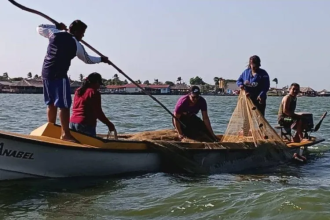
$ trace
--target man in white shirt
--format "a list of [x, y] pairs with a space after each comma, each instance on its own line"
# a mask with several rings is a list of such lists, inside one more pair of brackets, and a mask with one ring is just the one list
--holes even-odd
[[79, 59], [88, 64], [94, 64], [102, 62], [106, 63], [110, 62], [107, 57], [94, 57], [87, 54], [84, 48], [79, 41], [81, 41], [87, 28], [86, 24], [79, 20], [75, 20], [70, 26], [67, 33], [67, 27], [62, 23], [54, 25], [41, 25], [37, 27], [37, 32], [42, 36], [49, 39], [48, 49], [43, 64], [42, 73], [44, 92], [44, 99], [45, 103], [48, 107], [48, 122], [55, 123], [57, 115], [57, 108], [61, 108], [59, 114], [62, 130], [61, 139], [76, 142], [78, 141], [71, 135], [69, 127], [70, 109], [72, 102], [70, 84], [67, 73], [71, 64], [71, 60], [77, 56]]

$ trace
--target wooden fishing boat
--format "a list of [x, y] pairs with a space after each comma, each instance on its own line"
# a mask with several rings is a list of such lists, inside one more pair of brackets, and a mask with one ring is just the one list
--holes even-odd
[[[159, 142], [130, 140], [123, 136], [117, 140], [109, 140], [101, 137], [91, 137], [75, 132], [71, 133], [81, 144], [72, 143], [60, 140], [60, 126], [47, 123], [26, 135], [0, 131], [0, 180], [11, 179], [47, 177], [53, 178], [87, 176], [104, 176], [137, 172], [155, 172], [179, 169], [190, 172], [233, 172], [255, 167], [276, 164], [280, 161], [290, 161], [295, 155], [300, 155], [302, 150], [309, 146], [322, 142], [324, 139], [310, 137], [309, 141], [297, 144], [278, 144], [282, 147], [275, 147], [267, 141], [263, 144], [256, 146], [254, 141], [236, 143], [230, 142], [204, 143], [200, 142], [192, 143], [184, 143], [175, 141], [163, 143]], [[174, 118], [174, 114], [149, 93], [127, 75], [111, 61], [107, 62], [126, 78], [159, 104]], [[8, 0], [13, 4], [23, 10], [40, 15], [54, 24], [59, 23], [42, 13], [19, 4], [13, 0]], [[105, 56], [82, 40], [80, 41], [100, 56]], [[243, 110], [258, 117], [253, 112], [256, 107]], [[259, 122], [258, 127], [266, 124]], [[248, 106], [252, 107], [251, 99]], [[247, 97], [246, 95], [242, 96], [242, 92], [240, 97]], [[265, 139], [269, 135], [264, 135]]]
[[[138, 172], [145, 173], [168, 171], [174, 171], [177, 165], [173, 162], [178, 152], [165, 158], [154, 143], [147, 141], [142, 141], [128, 140], [129, 135], [121, 135], [117, 140], [111, 139], [107, 139], [105, 135], [100, 135], [96, 138], [84, 135], [76, 132], [72, 132], [73, 136], [82, 144], [80, 144], [59, 140], [61, 126], [50, 123], [46, 123], [33, 131], [28, 135], [0, 131], [0, 180], [28, 178], [53, 178], [93, 176], [105, 176]], [[180, 143], [180, 148], [186, 156], [194, 160], [199, 164], [201, 168], [208, 168], [208, 172], [233, 172], [242, 170], [242, 167], [247, 168], [251, 168], [265, 165], [267, 158], [270, 165], [283, 161], [292, 160], [293, 154], [325, 140], [311, 137], [310, 141], [302, 143], [288, 143], [286, 149], [281, 149], [262, 147], [257, 147], [252, 143]], [[217, 137], [221, 138], [221, 134]]]

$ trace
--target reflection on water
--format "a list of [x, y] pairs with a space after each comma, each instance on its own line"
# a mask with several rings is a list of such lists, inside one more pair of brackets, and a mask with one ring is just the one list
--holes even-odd
[[[4, 219], [134, 219], [325, 219], [330, 218], [330, 211], [328, 204], [330, 193], [330, 164], [329, 149], [330, 120], [326, 117], [319, 132], [314, 135], [324, 137], [326, 141], [316, 146], [311, 147], [312, 154], [306, 164], [288, 164], [265, 169], [257, 169], [233, 175], [226, 174], [208, 175], [190, 175], [168, 174], [161, 173], [109, 178], [47, 179], [11, 181], [0, 182], [0, 216]], [[128, 133], [158, 129], [171, 128], [171, 117], [147, 96], [137, 96], [103, 95], [102, 101], [106, 115], [114, 122], [120, 133]], [[46, 122], [46, 109], [42, 100], [42, 95], [12, 95], [0, 94], [1, 103], [0, 108], [0, 129], [14, 132], [27, 133]], [[236, 104], [236, 97], [221, 97], [207, 96], [210, 119], [216, 133], [224, 132], [232, 112]], [[313, 98], [303, 97], [298, 99], [298, 111], [313, 112], [315, 124], [328, 108], [329, 98]], [[266, 118], [272, 125], [276, 125], [276, 116], [281, 97], [269, 97], [266, 113]], [[179, 96], [156, 96], [167, 107], [172, 110]], [[97, 133], [106, 133], [106, 126], [99, 123]]]

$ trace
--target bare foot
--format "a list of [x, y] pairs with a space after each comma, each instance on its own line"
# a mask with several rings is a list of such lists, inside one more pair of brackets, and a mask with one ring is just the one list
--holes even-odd
[[309, 140], [310, 139], [305, 139], [305, 138], [300, 141], [302, 142], [308, 142]]
[[75, 139], [72, 135], [62, 135], [60, 139], [62, 140], [71, 142], [76, 143], [81, 143], [79, 141]]
[[292, 142], [296, 143], [300, 143], [301, 142], [299, 137], [293, 137], [292, 140]]

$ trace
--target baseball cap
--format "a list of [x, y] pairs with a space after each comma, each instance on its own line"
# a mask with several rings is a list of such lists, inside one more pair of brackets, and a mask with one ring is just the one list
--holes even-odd
[[190, 89], [190, 91], [191, 93], [196, 95], [200, 95], [200, 88], [197, 86], [192, 86]]

